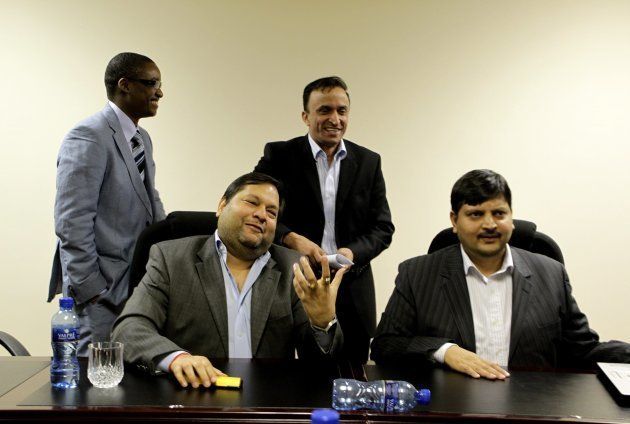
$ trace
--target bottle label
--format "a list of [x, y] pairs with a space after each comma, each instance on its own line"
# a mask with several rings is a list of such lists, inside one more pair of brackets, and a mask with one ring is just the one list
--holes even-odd
[[73, 342], [78, 341], [79, 337], [79, 333], [78, 328], [52, 328], [52, 342]]
[[384, 412], [391, 413], [389, 412], [394, 412], [399, 400], [399, 395], [398, 397], [399, 389], [399, 383], [396, 381], [392, 381], [386, 380], [385, 385]]

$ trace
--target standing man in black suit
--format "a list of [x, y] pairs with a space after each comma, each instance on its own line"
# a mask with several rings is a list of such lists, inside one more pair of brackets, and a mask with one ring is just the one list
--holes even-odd
[[434, 361], [476, 378], [503, 379], [510, 376], [505, 367], [548, 368], [591, 368], [596, 361], [611, 362], [630, 362], [630, 345], [619, 341], [600, 342], [572, 295], [569, 280], [563, 265], [555, 260], [507, 245], [513, 230], [510, 188], [502, 176], [490, 170], [473, 170], [461, 177], [452, 188], [450, 220], [460, 243], [427, 255], [409, 259], [400, 265], [395, 288], [380, 322], [372, 346], [372, 358], [378, 363], [408, 360], [413, 362]]
[[321, 256], [339, 254], [355, 263], [350, 272], [346, 273], [337, 298], [337, 318], [344, 329], [344, 350], [341, 357], [365, 362], [368, 357], [369, 343], [376, 326], [375, 290], [370, 261], [390, 245], [394, 230], [389, 209], [379, 155], [343, 138], [349, 120], [350, 100], [345, 82], [340, 77], [325, 77], [312, 82], [304, 88], [302, 118], [308, 129], [308, 134], [286, 141], [268, 143], [255, 171], [266, 173], [283, 182], [286, 190], [286, 208], [277, 227], [276, 242], [293, 249], [310, 258], [313, 263], [318, 263]]

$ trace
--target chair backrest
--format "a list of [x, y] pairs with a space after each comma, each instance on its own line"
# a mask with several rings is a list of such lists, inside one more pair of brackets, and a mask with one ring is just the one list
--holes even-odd
[[[515, 227], [509, 243], [512, 246], [547, 256], [563, 264], [564, 264], [563, 256], [560, 248], [554, 240], [545, 234], [538, 231], [535, 223], [529, 221], [514, 219], [513, 221]], [[460, 241], [457, 236], [450, 227], [438, 233], [431, 242], [428, 253], [432, 253], [445, 247], [456, 244]]]
[[150, 249], [153, 244], [163, 241], [197, 235], [210, 235], [216, 230], [217, 224], [217, 218], [214, 212], [175, 211], [169, 214], [165, 220], [152, 224], [143, 231], [139, 237], [135, 248], [130, 268], [129, 297], [137, 285], [145, 274]]
[[0, 331], [0, 344], [13, 356], [30, 356], [30, 354], [26, 348], [15, 338], [6, 332]]

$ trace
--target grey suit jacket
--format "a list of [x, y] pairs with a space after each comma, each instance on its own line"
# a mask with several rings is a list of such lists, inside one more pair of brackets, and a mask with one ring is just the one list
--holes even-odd
[[[590, 329], [586, 316], [580, 311], [572, 294], [568, 277], [562, 264], [547, 257], [511, 247], [514, 264], [511, 336], [509, 351], [509, 366], [532, 368], [589, 368], [595, 361], [630, 362], [630, 344], [614, 341], [601, 343], [596, 333]], [[472, 352], [476, 350], [472, 313], [459, 245], [454, 245], [431, 254], [410, 259], [400, 264], [395, 288], [381, 319], [372, 346], [372, 359], [378, 362], [401, 360], [431, 359], [432, 353], [446, 342], [452, 342]]]
[[[229, 356], [228, 322], [225, 287], [219, 256], [216, 251], [213, 236], [195, 236], [159, 243], [152, 246], [146, 274], [127, 303], [122, 313], [114, 324], [113, 339], [125, 343], [125, 360], [139, 365], [149, 371], [154, 371], [157, 364], [168, 353], [181, 350], [211, 358], [225, 358]], [[332, 356], [340, 349], [343, 339], [340, 327], [336, 326], [333, 343], [328, 355], [323, 353], [316, 342], [306, 314], [292, 284], [293, 275], [292, 266], [300, 258], [296, 252], [273, 244], [270, 249], [271, 257], [253, 286], [251, 305], [251, 333], [252, 355], [256, 358], [293, 358], [296, 347], [300, 357], [319, 357]]]
[[64, 292], [74, 297], [77, 303], [82, 303], [106, 290], [105, 296], [113, 306], [120, 305], [126, 300], [130, 261], [137, 238], [146, 226], [165, 218], [164, 207], [154, 186], [155, 166], [152, 155], [152, 141], [145, 129], [139, 128], [145, 147], [146, 166], [144, 183], [140, 176], [116, 114], [108, 104], [104, 109], [81, 122], [67, 134], [62, 143], [57, 162], [57, 191], [55, 205], [55, 229], [58, 241], [49, 289], [48, 302], [60, 291], [63, 282]]

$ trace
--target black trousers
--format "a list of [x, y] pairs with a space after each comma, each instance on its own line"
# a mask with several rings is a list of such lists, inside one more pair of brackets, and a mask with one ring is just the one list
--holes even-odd
[[[365, 323], [362, 322], [350, 295], [350, 290], [344, 290], [340, 286], [336, 304], [336, 313], [338, 321], [341, 326], [344, 337], [344, 343], [343, 348], [340, 354], [340, 359], [350, 360], [363, 363], [367, 363], [370, 341], [370, 337], [365, 328]], [[342, 281], [341, 286], [345, 283]]]

